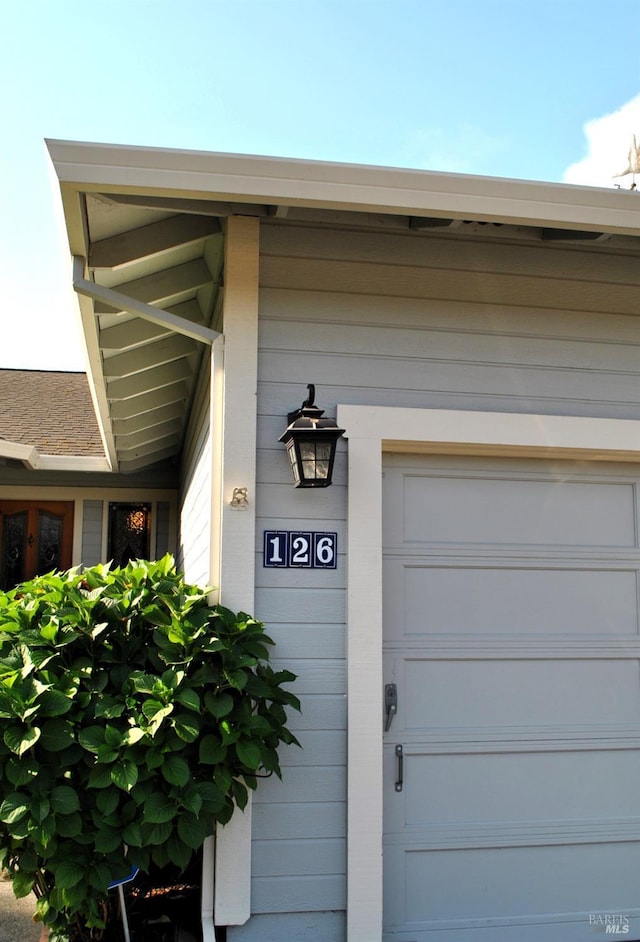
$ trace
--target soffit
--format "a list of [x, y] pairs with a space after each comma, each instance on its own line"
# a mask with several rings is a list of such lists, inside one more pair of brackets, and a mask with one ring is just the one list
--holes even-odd
[[[92, 368], [112, 463], [123, 473], [171, 461], [180, 453], [199, 366], [206, 344], [95, 299], [83, 298], [81, 303]], [[211, 325], [219, 296], [223, 253], [223, 238], [217, 217], [200, 217], [130, 205], [92, 192], [83, 197], [87, 268], [86, 277], [100, 285], [201, 326]]]

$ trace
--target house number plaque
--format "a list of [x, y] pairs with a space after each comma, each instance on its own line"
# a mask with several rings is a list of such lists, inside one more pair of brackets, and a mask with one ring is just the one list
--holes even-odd
[[337, 557], [337, 532], [288, 531], [264, 531], [264, 566], [271, 568], [290, 568], [335, 569]]

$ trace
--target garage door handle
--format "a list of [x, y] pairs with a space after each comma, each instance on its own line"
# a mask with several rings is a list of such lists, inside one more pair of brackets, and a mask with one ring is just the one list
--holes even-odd
[[395, 684], [387, 684], [385, 687], [385, 714], [386, 718], [385, 723], [385, 732], [389, 731], [393, 719], [397, 711], [397, 688]]
[[403, 746], [399, 744], [395, 748], [395, 754], [398, 760], [398, 768], [397, 779], [395, 783], [395, 791], [400, 793], [403, 789]]

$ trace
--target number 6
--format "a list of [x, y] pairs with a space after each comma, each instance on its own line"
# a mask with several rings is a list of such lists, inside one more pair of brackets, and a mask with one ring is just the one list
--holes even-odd
[[333, 536], [322, 536], [317, 540], [315, 548], [317, 561], [322, 565], [329, 566], [334, 563], [335, 556]]

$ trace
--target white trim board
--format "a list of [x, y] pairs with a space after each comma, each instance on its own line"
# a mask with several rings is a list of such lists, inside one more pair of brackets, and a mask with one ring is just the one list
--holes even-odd
[[63, 192], [72, 251], [75, 255], [83, 232], [77, 220], [77, 193], [85, 192], [142, 194], [178, 198], [225, 200], [261, 205], [304, 206], [317, 208], [444, 217], [471, 218], [528, 225], [565, 227], [637, 235], [640, 226], [636, 196], [623, 189], [612, 189], [365, 165], [158, 148], [47, 140], [46, 144]]
[[382, 455], [384, 451], [640, 462], [640, 421], [581, 417], [339, 405], [336, 418], [349, 440], [348, 473], [348, 590], [347, 594], [348, 720], [348, 795], [347, 936], [350, 942], [375, 942], [382, 937], [382, 714], [382, 506], [381, 491]]

